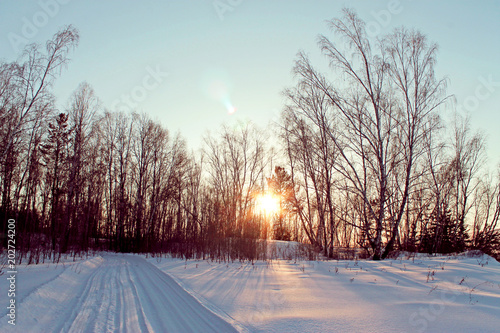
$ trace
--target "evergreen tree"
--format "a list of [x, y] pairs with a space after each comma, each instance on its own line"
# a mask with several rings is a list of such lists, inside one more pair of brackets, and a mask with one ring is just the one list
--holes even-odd
[[279, 211], [273, 226], [273, 239], [287, 241], [291, 240], [291, 231], [289, 227], [286, 223], [287, 212], [290, 211], [294, 187], [291, 176], [286, 171], [283, 167], [277, 166], [276, 165], [274, 173], [270, 178], [267, 178], [267, 182], [272, 194], [279, 198]]
[[422, 250], [430, 254], [435, 253], [446, 253], [461, 252], [465, 250], [468, 237], [466, 226], [458, 221], [454, 221], [451, 213], [449, 209], [445, 209], [439, 213], [433, 213], [431, 217], [431, 226], [423, 233], [422, 237], [421, 246]]
[[52, 242], [52, 250], [56, 249], [56, 242], [59, 230], [60, 213], [62, 210], [63, 206], [60, 200], [61, 196], [64, 192], [63, 183], [64, 185], [64, 175], [67, 162], [68, 146], [70, 131], [68, 128], [68, 114], [60, 113], [56, 118], [55, 123], [49, 123], [49, 135], [46, 141], [41, 145], [40, 150], [43, 155], [44, 162], [47, 169], [47, 183], [50, 184], [51, 201], [50, 208], [50, 230]]

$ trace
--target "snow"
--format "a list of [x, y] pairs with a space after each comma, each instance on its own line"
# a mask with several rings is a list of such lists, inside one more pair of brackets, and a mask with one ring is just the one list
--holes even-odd
[[[18, 269], [16, 291], [16, 327], [7, 323], [6, 296], [8, 286], [5, 274], [0, 277], [1, 305], [0, 332], [233, 332], [439, 332], [497, 332], [500, 325], [500, 264], [488, 256], [472, 257], [433, 257], [421, 256], [381, 261], [311, 261], [282, 259], [269, 261], [221, 263], [208, 261], [155, 258], [133, 255], [104, 253], [87, 259], [59, 264], [19, 265]], [[284, 244], [277, 244], [277, 248], [284, 249]]]
[[[232, 326], [202, 305], [184, 290], [171, 278], [139, 256], [107, 254], [70, 265], [33, 269], [29, 267], [18, 267], [17, 290], [24, 290], [22, 276], [28, 276], [27, 280], [32, 281], [29, 287], [31, 291], [19, 296], [16, 300], [17, 306], [17, 321], [14, 327], [7, 322], [7, 312], [3, 311], [0, 326], [0, 332], [164, 332], [168, 331], [181, 332], [236, 332]], [[43, 270], [56, 272], [47, 274], [38, 284], [33, 283], [38, 273]], [[1, 290], [7, 290], [7, 285], [2, 278]]]
[[148, 259], [163, 271], [172, 276], [188, 290], [199, 295], [226, 313], [250, 331], [285, 332], [439, 332], [447, 331], [460, 332], [497, 332], [500, 325], [500, 264], [493, 259], [486, 256], [479, 258], [449, 257], [416, 258], [411, 260], [361, 261], [310, 261], [280, 260], [250, 263], [217, 263], [205, 261], [184, 261], [176, 259]]

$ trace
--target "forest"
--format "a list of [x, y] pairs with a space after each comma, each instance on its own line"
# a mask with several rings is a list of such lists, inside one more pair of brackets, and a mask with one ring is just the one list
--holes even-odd
[[[91, 86], [84, 82], [77, 86], [65, 110], [58, 110], [52, 90], [54, 82], [70, 63], [70, 56], [79, 43], [79, 31], [71, 25], [62, 29], [43, 45], [29, 45], [15, 62], [0, 62], [0, 222], [3, 248], [7, 247], [8, 221], [16, 220], [16, 252], [20, 259], [30, 263], [97, 250], [143, 253], [168, 253], [174, 256], [228, 261], [266, 259], [265, 241], [269, 239], [299, 242], [307, 253], [313, 252], [325, 258], [337, 258], [342, 251], [355, 250], [359, 257], [381, 260], [399, 251], [434, 253], [455, 253], [470, 249], [479, 250], [500, 258], [500, 167], [488, 171], [485, 134], [471, 128], [469, 116], [456, 113], [452, 121], [444, 121], [443, 112], [454, 108], [453, 97], [447, 90], [447, 80], [435, 75], [438, 47], [419, 31], [400, 28], [376, 40], [368, 37], [364, 22], [353, 11], [344, 10], [343, 16], [328, 22], [332, 35], [318, 37], [318, 50], [330, 66], [328, 70], [318, 70], [305, 51], [297, 54], [289, 87], [282, 87], [286, 101], [279, 121], [264, 129], [247, 122], [236, 127], [227, 125], [204, 135], [201, 150], [190, 150], [181, 134], [174, 135], [163, 125], [139, 110], [131, 113], [106, 109]], [[278, 208], [265, 208], [272, 200]]]

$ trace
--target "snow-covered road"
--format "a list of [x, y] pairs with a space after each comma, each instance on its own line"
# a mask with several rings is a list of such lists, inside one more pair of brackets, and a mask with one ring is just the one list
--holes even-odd
[[[111, 255], [97, 257], [64, 267], [61, 272], [45, 281], [42, 277], [34, 286], [30, 286], [30, 292], [25, 295], [20, 294], [17, 298], [17, 321], [15, 326], [8, 324], [5, 310], [2, 309], [2, 318], [0, 322], [0, 332], [182, 332], [236, 332], [231, 325], [202, 305], [171, 278], [156, 267], [139, 256], [129, 255]], [[22, 279], [18, 283], [18, 290], [23, 289]]]

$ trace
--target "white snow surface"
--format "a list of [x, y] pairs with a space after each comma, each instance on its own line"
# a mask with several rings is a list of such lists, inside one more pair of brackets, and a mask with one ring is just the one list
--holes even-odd
[[266, 262], [222, 263], [203, 261], [149, 258], [149, 261], [173, 277], [187, 290], [220, 309], [249, 331], [256, 332], [500, 332], [500, 264], [489, 256], [470, 258], [464, 256], [452, 257], [423, 257], [407, 260], [363, 261], [310, 261], [278, 260]]
[[16, 327], [7, 323], [7, 275], [0, 275], [0, 332], [284, 332], [498, 332], [500, 327], [500, 264], [490, 257], [433, 257], [419, 256], [415, 258], [379, 261], [305, 261], [280, 259], [271, 261], [219, 263], [210, 261], [157, 258], [120, 254], [103, 254], [84, 260], [59, 264], [19, 265], [16, 284]]
[[[0, 323], [0, 332], [237, 332], [232, 326], [202, 305], [171, 278], [140, 256], [107, 254], [73, 264], [57, 265], [37, 265], [25, 267], [18, 267], [18, 279], [16, 289], [20, 291], [16, 298], [17, 307], [15, 327], [8, 322], [6, 307], [7, 303], [2, 301], [2, 317]], [[7, 295], [7, 285], [3, 278], [0, 285]]]

